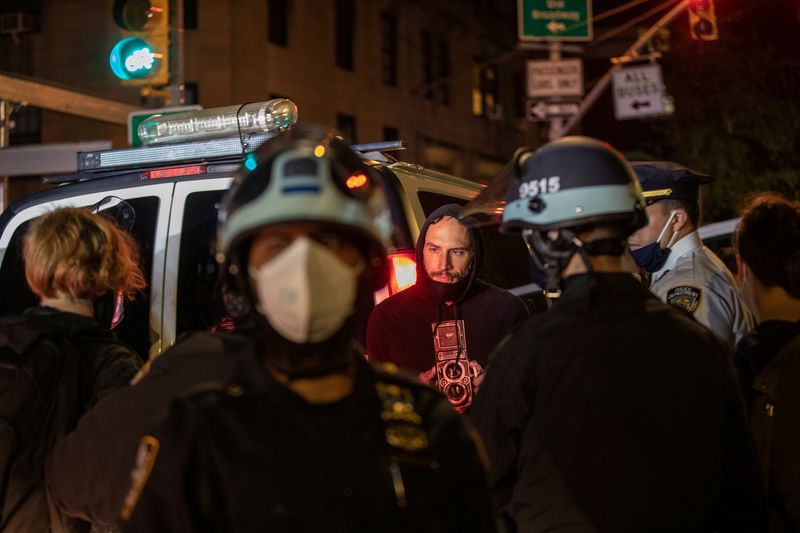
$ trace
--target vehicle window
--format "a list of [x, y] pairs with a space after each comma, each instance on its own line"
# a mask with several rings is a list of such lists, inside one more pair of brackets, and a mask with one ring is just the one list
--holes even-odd
[[[489, 283], [505, 289], [511, 289], [533, 283], [533, 267], [532, 260], [522, 239], [516, 235], [506, 235], [499, 232], [499, 224], [480, 227], [480, 232], [484, 245], [484, 256], [480, 278]], [[466, 204], [469, 200], [432, 192], [420, 191], [418, 195], [419, 200], [426, 217], [440, 206], [450, 203], [454, 203], [462, 206]]]
[[217, 213], [224, 190], [196, 192], [189, 194], [186, 199], [180, 240], [178, 273], [176, 315], [176, 335], [195, 329], [207, 329], [216, 323], [224, 314], [224, 308], [217, 283], [217, 270], [212, 247], [217, 226]]
[[3, 263], [0, 267], [0, 293], [2, 297], [0, 301], [0, 315], [15, 313], [37, 304], [37, 299], [27, 285], [24, 273], [24, 265], [22, 259], [22, 239], [29, 225], [30, 220], [21, 224], [13, 234], [3, 259]]
[[[22, 247], [22, 239], [31, 221], [27, 221], [19, 226], [13, 235], [0, 267], [0, 292], [3, 296], [0, 300], [0, 314], [18, 313], [37, 304], [37, 299], [27, 285], [24, 274], [24, 266], [21, 255]], [[151, 280], [155, 229], [158, 212], [159, 200], [155, 197], [125, 199], [135, 210], [136, 220], [131, 229], [132, 234], [140, 245], [141, 265], [149, 288]], [[117, 335], [120, 339], [134, 347], [143, 359], [147, 360], [150, 343], [149, 312], [150, 306], [148, 289], [133, 302], [125, 305], [125, 318], [116, 330]]]
[[418, 198], [421, 206], [426, 217], [430, 215], [435, 210], [443, 205], [450, 204], [455, 204], [463, 206], [470, 200], [432, 192], [424, 191], [418, 191]]

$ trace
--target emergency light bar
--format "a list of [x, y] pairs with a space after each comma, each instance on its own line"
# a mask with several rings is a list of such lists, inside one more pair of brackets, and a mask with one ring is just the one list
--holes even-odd
[[142, 122], [138, 127], [138, 134], [144, 145], [179, 142], [269, 132], [280, 132], [291, 128], [297, 121], [298, 112], [295, 104], [288, 99], [280, 98], [263, 102], [251, 103], [169, 115], [156, 115]]
[[77, 171], [97, 171], [128, 168], [151, 168], [173, 163], [207, 161], [240, 156], [245, 153], [254, 151], [270, 138], [276, 136], [278, 131], [253, 135], [237, 136], [225, 138], [173, 144], [166, 144], [86, 152], [78, 152]]

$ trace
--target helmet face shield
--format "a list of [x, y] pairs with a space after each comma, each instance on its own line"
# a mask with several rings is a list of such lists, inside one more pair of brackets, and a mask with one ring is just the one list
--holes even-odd
[[504, 210], [507, 203], [507, 195], [512, 186], [519, 182], [515, 168], [517, 154], [514, 158], [503, 167], [500, 171], [479, 194], [463, 207], [463, 217], [471, 217], [477, 226], [501, 225]]

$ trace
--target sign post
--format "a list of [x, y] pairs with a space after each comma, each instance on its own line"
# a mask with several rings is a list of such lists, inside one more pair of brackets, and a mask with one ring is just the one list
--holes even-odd
[[620, 69], [613, 73], [613, 88], [615, 116], [617, 120], [623, 120], [657, 116], [666, 114], [663, 103], [664, 96], [663, 92], [664, 88], [661, 69], [660, 65], [654, 63], [645, 65]]
[[521, 41], [553, 40], [564, 41], [592, 41], [591, 0], [518, 0], [518, 36]]

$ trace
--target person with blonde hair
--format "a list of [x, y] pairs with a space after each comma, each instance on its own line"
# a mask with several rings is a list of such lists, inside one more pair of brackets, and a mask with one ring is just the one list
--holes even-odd
[[124, 299], [131, 299], [146, 286], [135, 241], [108, 218], [81, 208], [63, 208], [51, 212], [32, 222], [23, 242], [23, 256], [26, 281], [41, 304], [20, 314], [0, 317], [0, 476], [0, 531], [88, 531], [89, 526], [61, 516], [48, 501], [44, 479], [45, 456], [58, 438], [73, 429], [82, 413], [108, 393], [128, 384], [141, 364], [134, 350], [116, 339], [110, 329], [120, 320], [119, 307]]

